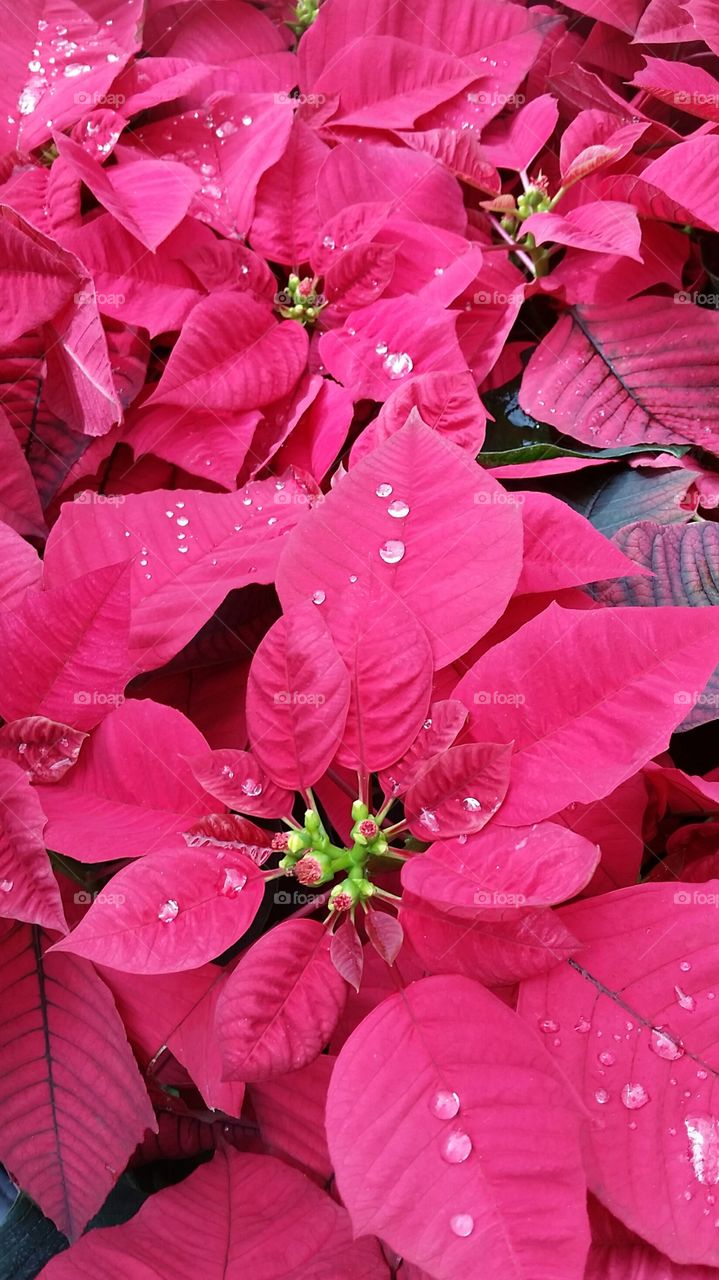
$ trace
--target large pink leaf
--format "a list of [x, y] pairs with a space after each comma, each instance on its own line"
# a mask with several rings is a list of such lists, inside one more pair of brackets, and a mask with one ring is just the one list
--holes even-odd
[[643, 68], [635, 74], [633, 83], [649, 91], [652, 96], [673, 106], [680, 106], [682, 111], [706, 120], [719, 121], [719, 81], [701, 67], [689, 65], [685, 62], [674, 62], [663, 59], [647, 57]]
[[520, 560], [521, 520], [518, 508], [504, 501], [504, 490], [461, 450], [416, 420], [394, 434], [349, 473], [320, 506], [306, 515], [287, 539], [277, 573], [277, 589], [285, 607], [323, 590], [330, 606], [354, 574], [362, 584], [377, 577], [407, 603], [429, 634], [436, 666], [444, 666], [466, 650], [498, 619], [516, 583]]
[[441, 910], [451, 910], [455, 918], [464, 914], [469, 920], [480, 914], [491, 920], [493, 912], [556, 904], [572, 897], [587, 884], [599, 861], [599, 848], [586, 839], [563, 826], [542, 822], [526, 828], [491, 827], [479, 834], [470, 836], [463, 844], [458, 841], [436, 841], [426, 853], [412, 858], [402, 866], [402, 883], [413, 895], [425, 899]]
[[153, 251], [172, 232], [186, 214], [198, 182], [192, 171], [185, 166], [166, 159], [143, 158], [132, 163], [104, 168], [90, 157], [81, 145], [69, 138], [57, 134], [55, 141], [59, 153], [105, 209], [142, 244]]
[[320, 225], [315, 190], [320, 169], [328, 153], [328, 148], [307, 124], [295, 117], [287, 144], [281, 159], [263, 174], [257, 186], [254, 218], [251, 230], [251, 241], [255, 250], [271, 260], [297, 267], [308, 259]]
[[[121, 1226], [91, 1231], [67, 1253], [58, 1255], [41, 1273], [42, 1280], [95, 1280], [100, 1275], [119, 1280], [132, 1280], [172, 1274], [173, 1280], [232, 1280], [250, 1274], [261, 1280], [348, 1280], [385, 1280], [387, 1267], [376, 1241], [353, 1241], [347, 1213], [306, 1176], [273, 1157], [247, 1154], [225, 1146], [181, 1183], [152, 1195], [131, 1220]], [[268, 1205], [268, 1188], [273, 1192]]]
[[[24, 576], [27, 586], [35, 576], [36, 554], [30, 546], [11, 536], [11, 530], [24, 535], [44, 535], [44, 518], [32, 474], [17, 437], [4, 410], [0, 409], [0, 517], [4, 523], [0, 527], [3, 575], [0, 597], [4, 604], [11, 578], [18, 578], [16, 589], [20, 589]], [[16, 572], [11, 572], [12, 565], [16, 567]]]
[[716, 198], [719, 187], [717, 176], [717, 165], [719, 158], [719, 136], [706, 134], [699, 137], [690, 139], [670, 148], [661, 156], [649, 164], [642, 172], [641, 179], [660, 192], [671, 201], [678, 201], [689, 211], [690, 219], [713, 229], [718, 227]]
[[328, 621], [334, 642], [349, 673], [349, 708], [337, 756], [338, 761], [346, 767], [364, 772], [384, 768], [402, 755], [414, 738], [427, 713], [432, 689], [432, 650], [425, 630], [410, 608], [378, 579], [372, 577], [367, 583], [358, 581], [341, 592], [330, 608]]
[[[0, 695], [0, 710], [9, 720], [36, 713], [80, 729], [90, 729], [122, 698], [122, 691], [133, 672], [128, 650], [130, 583], [126, 566], [121, 564], [93, 571], [64, 586], [51, 591], [29, 590], [17, 610], [0, 613], [0, 643], [3, 653], [4, 679]], [[29, 664], [28, 652], [34, 655]]]
[[663, 884], [638, 886], [567, 908], [561, 915], [583, 944], [578, 960], [522, 987], [519, 1010], [536, 1027], [561, 1027], [561, 1034], [546, 1039], [559, 1064], [582, 1096], [595, 1122], [589, 1130], [588, 1177], [591, 1188], [615, 1215], [678, 1263], [719, 1264], [714, 1195], [718, 1179], [715, 1082], [719, 1059], [715, 994], [717, 965], [716, 912], [718, 882], [703, 885]]
[[229, 807], [244, 813], [264, 817], [286, 816], [291, 813], [294, 801], [294, 793], [275, 784], [250, 752], [227, 748], [221, 748], [214, 751], [188, 757], [187, 761], [194, 776], [206, 792]]
[[117, 872], [73, 931], [54, 947], [115, 968], [142, 974], [172, 972], [202, 965], [223, 952], [247, 931], [262, 901], [265, 882], [255, 863], [245, 855], [200, 849], [172, 850], [151, 853]]
[[415, 836], [425, 840], [479, 831], [491, 818], [502, 803], [509, 784], [512, 750], [512, 744], [502, 745], [491, 743], [467, 743], [451, 747], [436, 758], [406, 792], [405, 811], [409, 827]]
[[[554, 427], [594, 447], [618, 443], [692, 443], [719, 449], [716, 421], [719, 410], [719, 377], [709, 355], [719, 338], [719, 315], [675, 298], [645, 297], [615, 305], [579, 306], [561, 318], [532, 355], [522, 380], [520, 399], [522, 407], [540, 420], [551, 420]], [[671, 164], [682, 173], [674, 149]]]
[[455, 694], [469, 707], [471, 735], [476, 739], [515, 740], [511, 785], [498, 821], [516, 826], [548, 817], [572, 802], [587, 803], [600, 799], [664, 748], [686, 708], [676, 701], [677, 690], [704, 685], [719, 659], [719, 625], [709, 611], [663, 608], [642, 611], [626, 608], [573, 611], [552, 605], [507, 639], [488, 651], [460, 682]]
[[[0, 1067], [4, 1084], [0, 1101], [0, 1156], [8, 1171], [64, 1233], [75, 1239], [103, 1202], [145, 1130], [156, 1128], [153, 1112], [110, 993], [91, 965], [75, 957], [43, 954], [46, 940], [39, 930], [7, 923], [0, 931], [0, 962], [5, 1010], [0, 1028]], [[27, 1126], [29, 1110], [34, 1124]]]
[[203, 995], [177, 1024], [167, 1038], [167, 1047], [188, 1072], [209, 1108], [221, 1110], [229, 1115], [239, 1117], [242, 1110], [245, 1089], [242, 1082], [223, 1082], [220, 1045], [214, 1031], [217, 1002], [229, 975], [218, 967], [214, 967], [214, 980]]
[[257, 1118], [263, 1140], [272, 1152], [278, 1152], [317, 1174], [324, 1180], [328, 1180], [332, 1172], [325, 1131], [325, 1111], [327, 1091], [335, 1059], [328, 1054], [322, 1054], [307, 1066], [288, 1075], [253, 1083], [248, 1090], [253, 1110]]
[[524, 531], [524, 559], [516, 593], [553, 592], [561, 588], [572, 587], [606, 578], [620, 577], [636, 570], [628, 558], [587, 520], [562, 501], [542, 492], [527, 491], [520, 494]]
[[59, 892], [45, 848], [43, 833], [46, 820], [35, 791], [21, 769], [9, 760], [0, 759], [0, 916], [66, 932], [67, 928]]
[[48, 821], [46, 837], [49, 847], [83, 861], [94, 862], [123, 857], [136, 857], [173, 843], [181, 852], [183, 845], [181, 834], [194, 821], [216, 809], [216, 803], [198, 784], [184, 758], [207, 750], [205, 740], [193, 724], [178, 711], [147, 700], [126, 702], [107, 716], [84, 747], [79, 762], [61, 782], [37, 790]]
[[547, 971], [578, 951], [579, 945], [556, 913], [549, 909], [492, 908], [491, 913], [478, 907], [476, 917], [470, 920], [462, 910], [441, 911], [425, 899], [418, 898], [405, 889], [400, 916], [400, 921], [412, 949], [428, 972], [466, 975], [491, 986], [510, 985], [523, 978]]
[[486, 414], [471, 374], [448, 374], [439, 372], [419, 375], [395, 390], [383, 404], [376, 419], [367, 425], [353, 446], [351, 458], [353, 465], [404, 425], [413, 409], [417, 409], [423, 422], [452, 440], [458, 445], [476, 454], [484, 441]]
[[376, 1232], [402, 1255], [445, 1280], [463, 1280], [476, 1274], [486, 1280], [577, 1280], [590, 1243], [584, 1203], [585, 1184], [580, 1151], [580, 1113], [546, 1051], [512, 1011], [470, 979], [437, 977], [419, 981], [385, 1001], [361, 1024], [341, 1050], [330, 1085], [327, 1112], [328, 1139], [339, 1190], [357, 1233]]
[[220, 1039], [227, 1077], [247, 1081], [260, 1080], [301, 1068], [314, 1059], [329, 1040], [344, 1005], [347, 987], [330, 960], [330, 934], [319, 922], [306, 920], [287, 921], [266, 934], [246, 953], [226, 984], [217, 1006], [216, 1034]]
[[291, 393], [305, 365], [307, 353], [307, 336], [303, 327], [292, 320], [278, 323], [270, 308], [244, 295], [220, 290], [194, 308], [170, 356], [150, 403], [231, 410], [254, 409]]
[[275, 783], [287, 789], [304, 791], [319, 779], [331, 761], [341, 740], [350, 696], [350, 679], [327, 626], [316, 606], [309, 602], [292, 610], [272, 626], [257, 649], [250, 668], [247, 691], [247, 721], [254, 754]]
[[290, 473], [281, 479], [250, 482], [240, 491], [226, 495], [193, 490], [155, 491], [117, 496], [124, 500], [107, 504], [93, 501], [65, 503], [48, 541], [44, 566], [46, 586], [56, 586], [91, 569], [132, 558], [132, 655], [147, 669], [173, 657], [210, 617], [230, 590], [254, 582], [272, 582], [282, 545], [280, 533], [295, 523], [311, 499]]

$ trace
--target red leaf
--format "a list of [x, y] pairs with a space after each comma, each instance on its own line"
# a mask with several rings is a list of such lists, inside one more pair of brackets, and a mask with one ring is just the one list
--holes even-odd
[[29, 716], [22, 719], [10, 721], [0, 728], [0, 756], [13, 761], [21, 767], [33, 781], [50, 784], [60, 781], [76, 763], [83, 743], [88, 735], [65, 724], [58, 723], [41, 716]]
[[[579, 1139], [580, 1115], [549, 1055], [514, 1014], [476, 983], [464, 978], [430, 978], [416, 983], [383, 1002], [352, 1035], [340, 1053], [330, 1084], [327, 1113], [328, 1140], [340, 1191], [357, 1233], [377, 1232], [397, 1252], [445, 1280], [464, 1280], [472, 1274], [487, 1280], [506, 1280], [510, 1274], [524, 1280], [551, 1275], [553, 1280], [577, 1280], [590, 1242], [584, 1206], [585, 1186]], [[520, 1166], [506, 1158], [519, 1143], [525, 1155]], [[551, 1154], [547, 1149], [547, 1132], [552, 1134]]]
[[272, 850], [270, 842], [272, 833], [257, 826], [248, 819], [236, 814], [221, 813], [208, 815], [192, 825], [190, 829], [182, 833], [189, 848], [207, 847], [207, 846], [237, 851], [246, 854], [260, 867], [271, 856]]
[[470, 709], [472, 737], [515, 740], [511, 786], [498, 821], [516, 826], [549, 817], [571, 802], [588, 803], [603, 797], [666, 746], [686, 707], [676, 702], [676, 692], [692, 683], [702, 688], [716, 664], [719, 634], [712, 611], [666, 608], [645, 611], [622, 608], [575, 611], [552, 605], [507, 639], [488, 651], [459, 683], [456, 693]]
[[[75, 1239], [105, 1199], [146, 1128], [156, 1130], [154, 1116], [111, 995], [90, 964], [75, 957], [44, 953], [41, 933], [21, 925], [6, 925], [0, 933], [0, 963], [5, 1000], [4, 1016], [0, 1028], [0, 1069], [4, 1081], [0, 1104], [0, 1156], [11, 1175], [68, 1237]], [[33, 1124], [28, 1126], [28, 1105], [32, 1108]]]
[[454, 698], [430, 704], [430, 713], [413, 742], [403, 756], [392, 764], [391, 769], [380, 771], [380, 780], [386, 797], [395, 797], [404, 793], [426, 771], [433, 759], [451, 747], [466, 722], [468, 712], [464, 704]]
[[216, 1028], [228, 1077], [248, 1081], [264, 1079], [298, 1069], [313, 1060], [329, 1040], [345, 1002], [347, 987], [330, 960], [330, 938], [324, 926], [315, 921], [298, 920], [283, 923], [256, 942], [231, 975], [218, 1002]]
[[0, 916], [13, 920], [20, 920], [65, 933], [67, 928], [59, 891], [46, 851], [43, 836], [45, 818], [35, 791], [22, 771], [9, 760], [0, 760]]
[[560, 589], [620, 576], [633, 572], [633, 566], [625, 555], [587, 520], [565, 503], [546, 493], [527, 491], [516, 496], [521, 503], [525, 536], [523, 565], [516, 593], [554, 592]]
[[390, 966], [394, 963], [402, 947], [404, 939], [404, 932], [398, 919], [387, 912], [376, 910], [368, 909], [364, 918], [368, 938], [378, 955]]
[[263, 769], [249, 752], [229, 749], [220, 749], [186, 758], [195, 779], [208, 793], [229, 807], [261, 817], [285, 817], [291, 813], [294, 800], [294, 794], [278, 786], [270, 780]]
[[479, 831], [492, 817], [502, 803], [509, 783], [512, 746], [489, 743], [469, 743], [449, 749], [435, 759], [408, 790], [405, 800], [405, 813], [411, 832], [421, 839], [432, 839]]
[[217, 854], [207, 849], [151, 853], [116, 873], [72, 932], [53, 948], [78, 954], [113, 968], [141, 974], [164, 973], [198, 967], [223, 952], [247, 931], [261, 904], [265, 883], [254, 862], [238, 854]]
[[305, 1067], [288, 1075], [252, 1084], [248, 1090], [254, 1112], [257, 1118], [264, 1143], [272, 1153], [277, 1152], [300, 1164], [326, 1182], [332, 1175], [332, 1167], [327, 1146], [325, 1130], [325, 1112], [327, 1091], [335, 1059], [327, 1054], [322, 1054]]
[[715, 1005], [717, 962], [716, 909], [718, 881], [703, 885], [645, 884], [566, 908], [561, 915], [583, 944], [578, 960], [522, 987], [519, 1010], [532, 1025], [561, 1024], [561, 1034], [547, 1041], [561, 1068], [585, 1101], [594, 1122], [588, 1131], [588, 1181], [605, 1205], [629, 1227], [677, 1262], [719, 1265], [713, 1198], [718, 1176], [715, 1083], [719, 1060]]
[[404, 601], [375, 577], [359, 581], [338, 594], [330, 606], [328, 621], [333, 640], [349, 673], [349, 706], [337, 754], [339, 763], [350, 769], [368, 771], [380, 769], [394, 762], [407, 749], [427, 713], [432, 687], [432, 650], [424, 628]]
[[316, 606], [310, 603], [294, 609], [274, 623], [257, 649], [250, 669], [247, 691], [247, 723], [253, 750], [260, 763], [275, 783], [288, 789], [304, 791], [320, 778], [335, 754], [342, 736], [350, 694], [349, 677], [329, 631]]
[[[139, 1280], [139, 1268], [153, 1275], [172, 1275], [173, 1280], [195, 1280], [199, 1274], [212, 1280], [230, 1280], [250, 1274], [269, 1280], [338, 1280], [384, 1280], [388, 1270], [375, 1241], [353, 1241], [347, 1213], [302, 1173], [269, 1156], [251, 1155], [228, 1148], [218, 1150], [210, 1163], [204, 1163], [178, 1185], [164, 1189], [151, 1196], [132, 1219], [120, 1226], [91, 1231], [68, 1252], [60, 1254], [46, 1266], [42, 1280], [97, 1280], [97, 1276], [112, 1276], [114, 1280]], [[271, 1213], [267, 1203], [267, 1187], [272, 1187]]]
[[353, 921], [348, 916], [337, 926], [331, 935], [330, 946], [330, 958], [337, 972], [358, 992], [361, 983], [363, 964], [363, 952], [362, 945]]
[[[519, 508], [502, 500], [506, 493], [462, 451], [416, 420], [398, 431], [352, 469], [321, 505], [307, 514], [287, 539], [277, 573], [277, 587], [284, 606], [309, 599], [317, 590], [324, 590], [330, 607], [352, 574], [362, 583], [377, 577], [405, 601], [428, 632], [436, 666], [444, 666], [469, 648], [500, 616], [516, 583], [519, 570], [521, 523]], [[408, 516], [392, 515], [390, 505], [398, 512], [408, 506]]]

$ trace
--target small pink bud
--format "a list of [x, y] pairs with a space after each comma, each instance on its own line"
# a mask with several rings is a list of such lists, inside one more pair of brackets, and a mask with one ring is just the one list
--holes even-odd
[[311, 296], [314, 292], [314, 281], [310, 276], [301, 280], [297, 289], [299, 296], [306, 298]]
[[330, 903], [331, 908], [335, 911], [345, 911], [350, 909], [353, 905], [353, 897], [348, 891], [342, 891], [332, 897]]
[[306, 855], [299, 860], [294, 869], [294, 873], [297, 879], [303, 884], [309, 886], [316, 884], [322, 880], [324, 875], [323, 868], [319, 860], [315, 857], [310, 855]]
[[378, 833], [378, 828], [376, 823], [372, 818], [367, 818], [360, 823], [358, 827], [359, 833], [367, 839], [370, 840], [374, 839]]
[[276, 851], [285, 850], [288, 848], [289, 833], [285, 832], [279, 832], [273, 835], [271, 843], [272, 849]]

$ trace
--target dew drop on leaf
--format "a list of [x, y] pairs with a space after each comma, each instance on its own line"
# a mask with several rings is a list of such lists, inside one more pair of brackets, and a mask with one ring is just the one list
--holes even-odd
[[713, 1116], [706, 1114], [686, 1115], [684, 1122], [690, 1146], [690, 1157], [693, 1170], [697, 1181], [704, 1185], [716, 1185], [719, 1181], [719, 1121]]
[[462, 808], [468, 812], [476, 812], [480, 811], [482, 806], [480, 801], [475, 797], [469, 796], [462, 799]]
[[262, 792], [263, 788], [261, 783], [255, 779], [245, 779], [242, 783], [240, 788], [243, 794], [249, 797], [259, 796]]
[[602, 1066], [611, 1066], [615, 1064], [616, 1060], [615, 1054], [609, 1051], [604, 1051], [598, 1055], [598, 1060]]
[[400, 519], [405, 517], [409, 514], [410, 508], [406, 502], [400, 499], [395, 499], [387, 506], [388, 514], [394, 518]]
[[445, 1120], [454, 1118], [458, 1113], [460, 1105], [459, 1095], [455, 1092], [444, 1090], [438, 1090], [432, 1097], [430, 1101], [430, 1109], [437, 1118]]
[[676, 986], [674, 989], [677, 1002], [681, 1008], [690, 1011], [694, 1011], [696, 1007], [696, 1000], [692, 995], [685, 993], [680, 987]]
[[470, 1136], [460, 1129], [453, 1129], [443, 1139], [441, 1146], [441, 1153], [443, 1158], [447, 1163], [454, 1164], [462, 1163], [468, 1158], [472, 1151], [472, 1142]]
[[419, 818], [420, 824], [433, 833], [437, 833], [440, 828], [436, 815], [432, 810], [426, 809], [421, 809]]
[[168, 924], [173, 922], [176, 918], [179, 911], [179, 907], [177, 901], [173, 899], [169, 899], [162, 904], [158, 912], [158, 919], [161, 923]]
[[0, 892], [7, 893], [11, 892], [14, 886], [14, 881], [9, 879], [2, 879], [0, 882]]
[[325, 602], [326, 596], [324, 590], [316, 590], [312, 596], [312, 602], [316, 605], [320, 605]]
[[591, 1024], [590, 1020], [583, 1016], [580, 1016], [575, 1024], [574, 1031], [583, 1034], [589, 1032], [591, 1028]]
[[382, 498], [390, 496], [393, 491], [392, 485], [387, 483], [380, 483], [375, 490], [376, 496]]
[[640, 1083], [628, 1083], [622, 1088], [621, 1095], [621, 1100], [626, 1109], [633, 1110], [638, 1110], [645, 1106], [650, 1100], [648, 1093]]
[[652, 1028], [650, 1040], [650, 1047], [657, 1056], [666, 1060], [673, 1061], [682, 1057], [684, 1053], [684, 1046], [663, 1028]]
[[380, 558], [386, 563], [391, 564], [399, 563], [404, 557], [406, 548], [404, 542], [397, 540], [387, 540], [379, 549]]
[[242, 890], [247, 882], [247, 875], [236, 868], [225, 868], [221, 892], [225, 896], [233, 896], [239, 894]]
[[391, 352], [384, 358], [383, 367], [389, 375], [391, 379], [399, 379], [404, 377], [412, 371], [413, 367], [413, 361], [407, 352], [403, 352], [395, 353]]
[[609, 1100], [610, 1094], [604, 1089], [598, 1089], [595, 1093], [595, 1100], [601, 1105], [606, 1104]]
[[554, 1034], [560, 1030], [560, 1027], [558, 1023], [552, 1019], [547, 1018], [539, 1020], [539, 1030], [544, 1034]]
[[474, 1220], [470, 1214], [454, 1214], [450, 1220], [450, 1228], [455, 1235], [464, 1238], [472, 1234], [474, 1227]]

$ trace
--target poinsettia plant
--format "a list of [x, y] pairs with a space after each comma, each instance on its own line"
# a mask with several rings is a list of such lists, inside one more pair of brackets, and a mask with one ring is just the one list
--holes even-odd
[[719, 1048], [716, 910], [719, 903], [719, 603], [716, 169], [719, 158], [719, 14], [709, 0], [603, 0], [348, 5], [347, 0], [37, 1], [4, 17], [0, 176], [0, 632], [0, 1258], [0, 1277], [302, 1280], [708, 1280], [719, 1275]]

